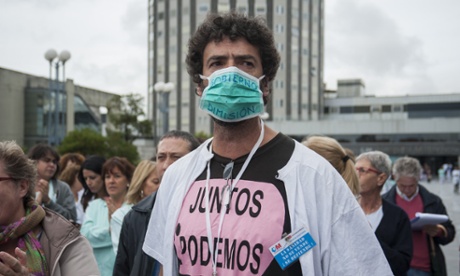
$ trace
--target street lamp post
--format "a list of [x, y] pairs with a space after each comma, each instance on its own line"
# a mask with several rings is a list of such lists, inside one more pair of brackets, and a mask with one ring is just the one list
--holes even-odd
[[[59, 145], [66, 133], [66, 123], [65, 119], [66, 111], [66, 105], [65, 101], [66, 97], [65, 82], [65, 63], [69, 60], [71, 56], [70, 52], [65, 50], [60, 52], [59, 57], [57, 53], [54, 49], [50, 49], [44, 54], [45, 59], [49, 61], [49, 83], [48, 100], [49, 107], [47, 119], [48, 143], [49, 144]], [[54, 120], [52, 125], [51, 123], [52, 119], [51, 112], [51, 107], [52, 97], [51, 95], [53, 90], [55, 91], [54, 108]], [[60, 132], [59, 116], [60, 107], [59, 98], [62, 97], [62, 119], [62, 128]], [[59, 67], [62, 66], [63, 70], [63, 83], [59, 83]], [[55, 67], [55, 80], [52, 79], [52, 70], [53, 64]]]
[[163, 130], [161, 136], [165, 134], [169, 131], [169, 97], [170, 93], [174, 90], [175, 86], [174, 83], [170, 82], [165, 83], [163, 82], [158, 82], [154, 84], [154, 89], [161, 97], [161, 102], [159, 108], [159, 109], [162, 114], [162, 122], [163, 120], [162, 126]]

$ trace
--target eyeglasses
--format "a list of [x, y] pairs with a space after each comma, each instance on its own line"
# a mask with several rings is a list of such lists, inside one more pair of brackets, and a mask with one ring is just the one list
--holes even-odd
[[16, 178], [10, 177], [0, 177], [0, 183], [1, 181], [12, 180], [18, 180]]
[[225, 181], [226, 179], [226, 185], [224, 185], [224, 186], [221, 193], [221, 203], [225, 196], [224, 197], [224, 193], [228, 192], [228, 202], [223, 202], [227, 205], [227, 209], [228, 211], [231, 194], [231, 190], [232, 180], [233, 180], [232, 175], [234, 164], [234, 162], [232, 161], [226, 165], [223, 172], [223, 177]]
[[366, 174], [370, 172], [373, 172], [377, 174], [381, 174], [381, 172], [377, 170], [371, 168], [359, 167], [355, 167], [356, 171], [360, 174]]
[[45, 157], [45, 158], [38, 159], [41, 161], [45, 163], [49, 163], [51, 162], [56, 165], [57, 165], [58, 161], [55, 159], [53, 159]]

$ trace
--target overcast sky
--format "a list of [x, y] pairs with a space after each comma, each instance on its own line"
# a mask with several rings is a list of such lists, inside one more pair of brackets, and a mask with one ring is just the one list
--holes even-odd
[[[326, 0], [325, 19], [325, 81], [328, 89], [335, 89], [338, 79], [360, 78], [366, 83], [366, 93], [379, 96], [415, 94], [460, 93], [460, 15], [460, 0]], [[66, 76], [79, 85], [121, 94], [134, 93], [147, 94], [147, 0], [83, 0], [73, 1], [51, 0], [0, 0], [0, 67], [41, 76], [48, 76], [49, 64], [44, 58], [44, 53], [51, 48], [70, 51], [72, 56], [66, 65]]]

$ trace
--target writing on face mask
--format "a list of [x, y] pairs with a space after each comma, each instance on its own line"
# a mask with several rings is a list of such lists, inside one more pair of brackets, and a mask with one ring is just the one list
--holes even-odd
[[227, 67], [216, 71], [208, 77], [201, 76], [202, 79], [208, 79], [208, 86], [204, 89], [202, 97], [200, 101], [200, 109], [206, 112], [216, 119], [227, 122], [236, 122], [253, 118], [263, 113], [263, 105], [262, 92], [259, 87], [259, 82], [261, 78], [257, 78], [243, 71], [236, 67]]
[[217, 117], [223, 119], [230, 120], [234, 120], [243, 119], [254, 114], [258, 114], [262, 111], [260, 107], [260, 105], [255, 105], [247, 107], [243, 107], [239, 110], [234, 112], [227, 113], [227, 111], [223, 109], [222, 109], [218, 106], [211, 104], [213, 103], [208, 103], [207, 107], [207, 111], [213, 114]]
[[228, 82], [233, 83], [244, 86], [252, 90], [256, 90], [260, 89], [258, 83], [238, 75], [231, 73], [233, 74], [227, 74], [220, 76], [218, 76], [211, 80], [210, 86], [214, 86], [218, 84]]

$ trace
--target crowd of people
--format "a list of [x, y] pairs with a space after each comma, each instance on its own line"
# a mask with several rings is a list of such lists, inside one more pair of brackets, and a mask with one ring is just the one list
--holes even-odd
[[[213, 118], [213, 137], [200, 144], [191, 133], [176, 130], [166, 133], [159, 141], [155, 158], [133, 165], [124, 157], [83, 156], [78, 153], [68, 153], [62, 156], [51, 146], [40, 144], [32, 147], [26, 155], [14, 141], [0, 141], [0, 275], [314, 275], [447, 275], [445, 260], [440, 246], [452, 242], [456, 231], [451, 220], [413, 230], [410, 221], [419, 212], [448, 215], [441, 199], [420, 184], [422, 167], [417, 159], [410, 157], [399, 158], [392, 164], [388, 155], [379, 151], [364, 152], [356, 157], [333, 138], [322, 136], [308, 136], [300, 143], [265, 125], [260, 117], [270, 95], [270, 84], [274, 80], [280, 61], [272, 33], [263, 20], [230, 12], [222, 14], [209, 14], [190, 39], [186, 61], [189, 74], [197, 86], [196, 93], [200, 98], [200, 108]], [[396, 184], [382, 195], [383, 186], [391, 176]]]

